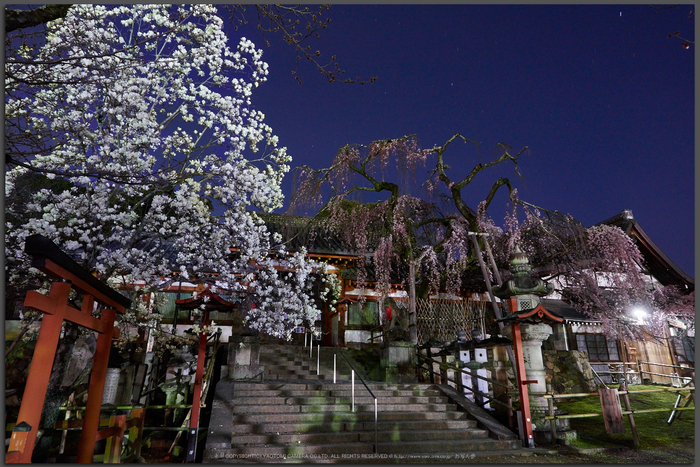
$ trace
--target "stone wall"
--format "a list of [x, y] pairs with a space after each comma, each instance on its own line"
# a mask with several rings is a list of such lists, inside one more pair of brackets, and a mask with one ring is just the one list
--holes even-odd
[[543, 350], [543, 359], [547, 375], [551, 377], [551, 382], [555, 393], [582, 393], [595, 392], [597, 388], [588, 358], [587, 353], [581, 351]]

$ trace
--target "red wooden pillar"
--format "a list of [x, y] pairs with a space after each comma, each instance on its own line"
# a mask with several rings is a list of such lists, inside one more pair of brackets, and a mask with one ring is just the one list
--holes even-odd
[[511, 323], [512, 331], [513, 350], [517, 369], [517, 382], [521, 406], [522, 424], [524, 431], [525, 438], [522, 443], [527, 447], [534, 447], [534, 442], [528, 391], [528, 384], [538, 382], [525, 380], [526, 375], [522, 347], [522, 340], [520, 326], [519, 322], [515, 321]]
[[[31, 426], [23, 447], [16, 442], [14, 435], [11, 440], [8, 453], [20, 450], [21, 454], [13, 456], [12, 461], [20, 463], [30, 463], [32, 454], [35, 444], [42, 411], [62, 326], [72, 284], [68, 282], [52, 282], [48, 296], [44, 296], [37, 293], [29, 293], [24, 305], [31, 306], [37, 298], [45, 303], [43, 318], [25, 388], [25, 392], [18, 416], [18, 423], [24, 422]], [[25, 400], [32, 403], [24, 403]], [[31, 397], [31, 401], [27, 400]]]
[[[193, 399], [190, 421], [190, 425], [188, 433], [188, 445], [186, 457], [186, 462], [194, 462], [196, 455], [199, 419], [201, 410], [201, 397], [203, 386], [203, 378], [206, 353], [207, 334], [203, 329], [200, 334], [198, 351], [197, 366], [195, 375]], [[202, 327], [209, 325], [209, 311], [205, 309], [202, 321]], [[214, 354], [211, 358], [215, 358]]]
[[106, 326], [103, 332], [98, 334], [88, 392], [88, 397], [76, 462], [81, 463], [92, 463], [96, 438], [98, 429], [109, 356], [112, 338], [115, 333], [114, 321], [117, 310], [107, 308], [103, 310], [100, 321], [104, 322]]

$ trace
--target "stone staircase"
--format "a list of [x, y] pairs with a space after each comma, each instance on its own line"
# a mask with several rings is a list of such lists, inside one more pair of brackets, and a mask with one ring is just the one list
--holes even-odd
[[[354, 412], [349, 368], [339, 355], [336, 360], [336, 379], [333, 383], [333, 353], [339, 349], [321, 348], [321, 354], [317, 361], [316, 347], [311, 358], [308, 348], [297, 346], [268, 345], [260, 347], [260, 364], [266, 366], [262, 381], [221, 381], [217, 384], [203, 462], [418, 462], [429, 462], [442, 458], [457, 461], [485, 455], [524, 455], [525, 451], [516, 436], [506, 429], [491, 431], [456, 404], [438, 386], [427, 384], [366, 383], [377, 398], [377, 429], [375, 434], [375, 400], [356, 376], [354, 388]], [[317, 376], [316, 361], [321, 364]]]
[[[299, 380], [332, 381], [334, 353], [341, 349], [322, 347], [319, 353], [316, 344], [311, 351], [309, 347], [291, 345], [268, 344], [260, 346], [259, 362], [266, 367], [263, 376], [264, 381], [285, 380]], [[336, 375], [337, 379], [350, 379], [350, 372], [342, 357], [335, 357], [337, 370]], [[354, 366], [358, 368], [358, 364], [345, 352], [346, 358], [350, 358]], [[317, 372], [317, 361], [321, 370]]]

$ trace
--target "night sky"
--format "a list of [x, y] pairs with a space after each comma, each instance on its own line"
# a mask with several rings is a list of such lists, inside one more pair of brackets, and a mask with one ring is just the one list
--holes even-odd
[[[487, 6], [465, 5], [421, 6], [333, 5], [326, 13], [333, 21], [311, 45], [329, 60], [333, 53], [349, 77], [378, 78], [374, 83], [366, 85], [330, 83], [310, 64], [300, 63], [301, 86], [294, 80], [295, 58], [292, 49], [274, 36], [262, 56], [270, 65], [270, 79], [252, 94], [254, 106], [266, 114], [266, 119], [293, 158], [292, 167], [307, 164], [315, 168], [329, 167], [338, 147], [416, 133], [423, 148], [441, 144], [458, 132], [481, 143], [479, 149], [460, 143], [448, 152], [448, 164], [466, 171], [479, 162], [491, 161], [497, 142], [509, 143], [515, 153], [527, 145], [531, 151], [520, 160], [521, 181], [510, 164], [481, 174], [473, 188], [463, 192], [474, 208], [499, 176], [509, 177], [525, 201], [570, 214], [589, 227], [629, 208], [649, 236], [684, 272], [694, 277], [694, 123], [695, 46], [683, 49], [681, 40], [667, 36], [679, 29], [684, 38], [693, 40], [694, 22], [687, 18], [692, 6], [663, 9], [633, 5], [539, 6]], [[506, 212], [506, 189], [488, 210], [498, 223]], [[230, 37], [242, 34], [263, 47], [259, 31], [244, 28]], [[292, 174], [283, 183], [287, 198], [292, 193]]]

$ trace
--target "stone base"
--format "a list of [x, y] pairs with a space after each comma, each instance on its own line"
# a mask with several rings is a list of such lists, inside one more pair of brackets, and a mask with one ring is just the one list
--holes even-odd
[[[544, 410], [536, 406], [531, 405], [531, 415], [532, 422], [535, 426], [534, 430], [551, 431], [551, 421], [544, 418], [549, 415], [549, 410]], [[570, 429], [570, 418], [556, 419], [556, 427], [557, 431], [565, 431]], [[553, 410], [556, 416], [566, 415], [568, 413], [556, 407]], [[534, 402], [531, 399], [531, 404]]]
[[[571, 441], [577, 439], [577, 434], [576, 430], [569, 430], [561, 431], [557, 430], [556, 438], [556, 443], [560, 444], [569, 445]], [[534, 430], [533, 435], [536, 444], [540, 445], [545, 444], [555, 444], [552, 440], [552, 436], [551, 431], [547, 430], [546, 431]]]
[[236, 364], [232, 365], [228, 365], [226, 373], [226, 379], [231, 380], [244, 380], [251, 379], [262, 378], [262, 372], [263, 374], [266, 366], [257, 364], [253, 365], [241, 365]]
[[384, 381], [397, 383], [412, 382], [416, 382], [415, 369], [415, 356], [416, 354], [415, 345], [410, 342], [395, 341], [388, 344], [382, 350], [381, 366], [384, 371]]
[[[264, 366], [259, 365], [260, 338], [257, 336], [243, 336], [238, 335], [230, 337], [228, 345], [228, 352], [227, 369], [225, 378], [228, 380], [251, 379], [260, 377], [264, 370]], [[224, 378], [223, 373], [220, 377]]]
[[[534, 409], [531, 413], [534, 426], [533, 435], [536, 444], [548, 444], [553, 443], [551, 429], [551, 421], [544, 419], [545, 415], [549, 415], [549, 410], [545, 411]], [[557, 419], [556, 422], [557, 441], [567, 445], [570, 440], [577, 438], [576, 430], [571, 430], [570, 419]], [[555, 407], [555, 415], [565, 415], [568, 413]]]

